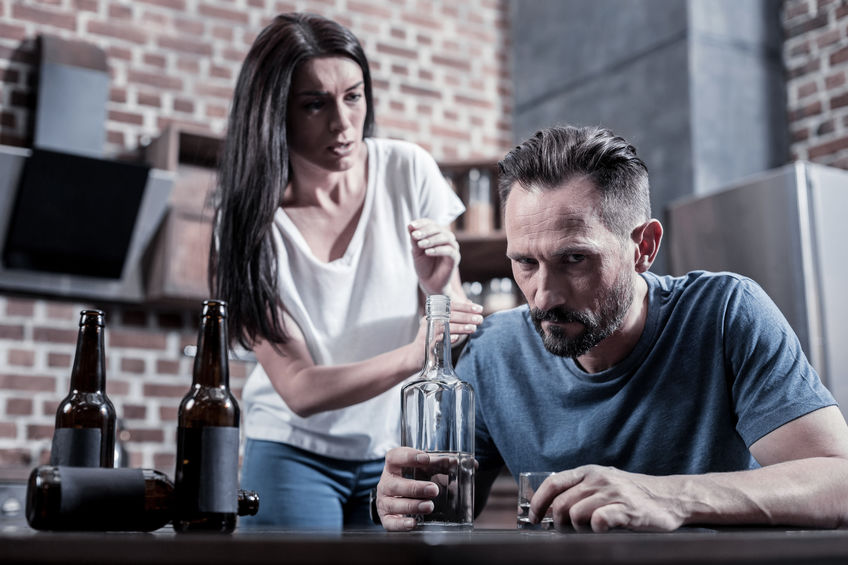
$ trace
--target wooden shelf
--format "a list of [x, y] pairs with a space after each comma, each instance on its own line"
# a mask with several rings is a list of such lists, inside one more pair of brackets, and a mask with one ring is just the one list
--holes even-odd
[[484, 235], [474, 234], [458, 231], [456, 235], [460, 247], [461, 259], [459, 268], [462, 281], [478, 281], [482, 282], [493, 278], [506, 277], [511, 277], [511, 265], [506, 256], [506, 241], [504, 233], [499, 231]]

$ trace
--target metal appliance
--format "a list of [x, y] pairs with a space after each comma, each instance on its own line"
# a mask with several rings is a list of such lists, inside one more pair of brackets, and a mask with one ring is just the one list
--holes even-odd
[[848, 295], [848, 171], [806, 162], [794, 163], [744, 179], [711, 194], [692, 197], [672, 203], [668, 208], [666, 240], [670, 247], [670, 261], [673, 274], [682, 274], [690, 270], [731, 271], [748, 276], [761, 285], [781, 310], [797, 334], [807, 356], [848, 417]]

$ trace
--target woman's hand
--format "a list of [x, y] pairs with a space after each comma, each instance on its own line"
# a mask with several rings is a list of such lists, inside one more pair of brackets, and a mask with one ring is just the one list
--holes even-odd
[[421, 288], [427, 295], [434, 294], [450, 294], [449, 287], [453, 275], [457, 270], [460, 259], [459, 247], [454, 234], [448, 229], [439, 225], [427, 218], [421, 218], [412, 221], [408, 226], [413, 249], [413, 259]]

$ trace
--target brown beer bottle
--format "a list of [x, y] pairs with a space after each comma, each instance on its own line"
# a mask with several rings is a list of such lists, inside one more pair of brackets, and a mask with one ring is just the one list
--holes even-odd
[[32, 471], [28, 483], [26, 507], [26, 518], [31, 527], [38, 530], [71, 531], [153, 531], [167, 524], [172, 519], [174, 502], [174, 485], [165, 474], [151, 469], [103, 468], [89, 468], [54, 466], [39, 466]]
[[50, 464], [55, 466], [96, 467], [113, 467], [114, 456], [116, 412], [105, 391], [104, 313], [99, 310], [82, 310], [81, 315], [75, 357], [71, 374], [69, 394], [63, 399], [57, 408], [54, 433], [51, 450]]
[[228, 533], [234, 531], [238, 510], [238, 489], [239, 407], [229, 388], [228, 357], [228, 344], [226, 326], [226, 302], [218, 300], [204, 300], [191, 388], [179, 406], [175, 481], [177, 504], [173, 525], [176, 532], [209, 531]]
[[[172, 521], [176, 503], [175, 488], [168, 476], [153, 469], [53, 467], [44, 465], [34, 469], [29, 478], [26, 503], [26, 518], [31, 527], [38, 530], [69, 531], [154, 531]], [[238, 490], [238, 515], [255, 515], [258, 511], [260, 497], [253, 491]]]

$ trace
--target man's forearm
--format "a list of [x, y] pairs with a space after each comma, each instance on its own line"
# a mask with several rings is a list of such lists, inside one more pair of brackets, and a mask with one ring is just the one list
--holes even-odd
[[845, 527], [848, 523], [848, 460], [834, 457], [819, 457], [784, 462], [748, 471], [667, 477], [672, 483], [676, 483], [685, 524], [721, 524], [806, 526], [828, 528]]

